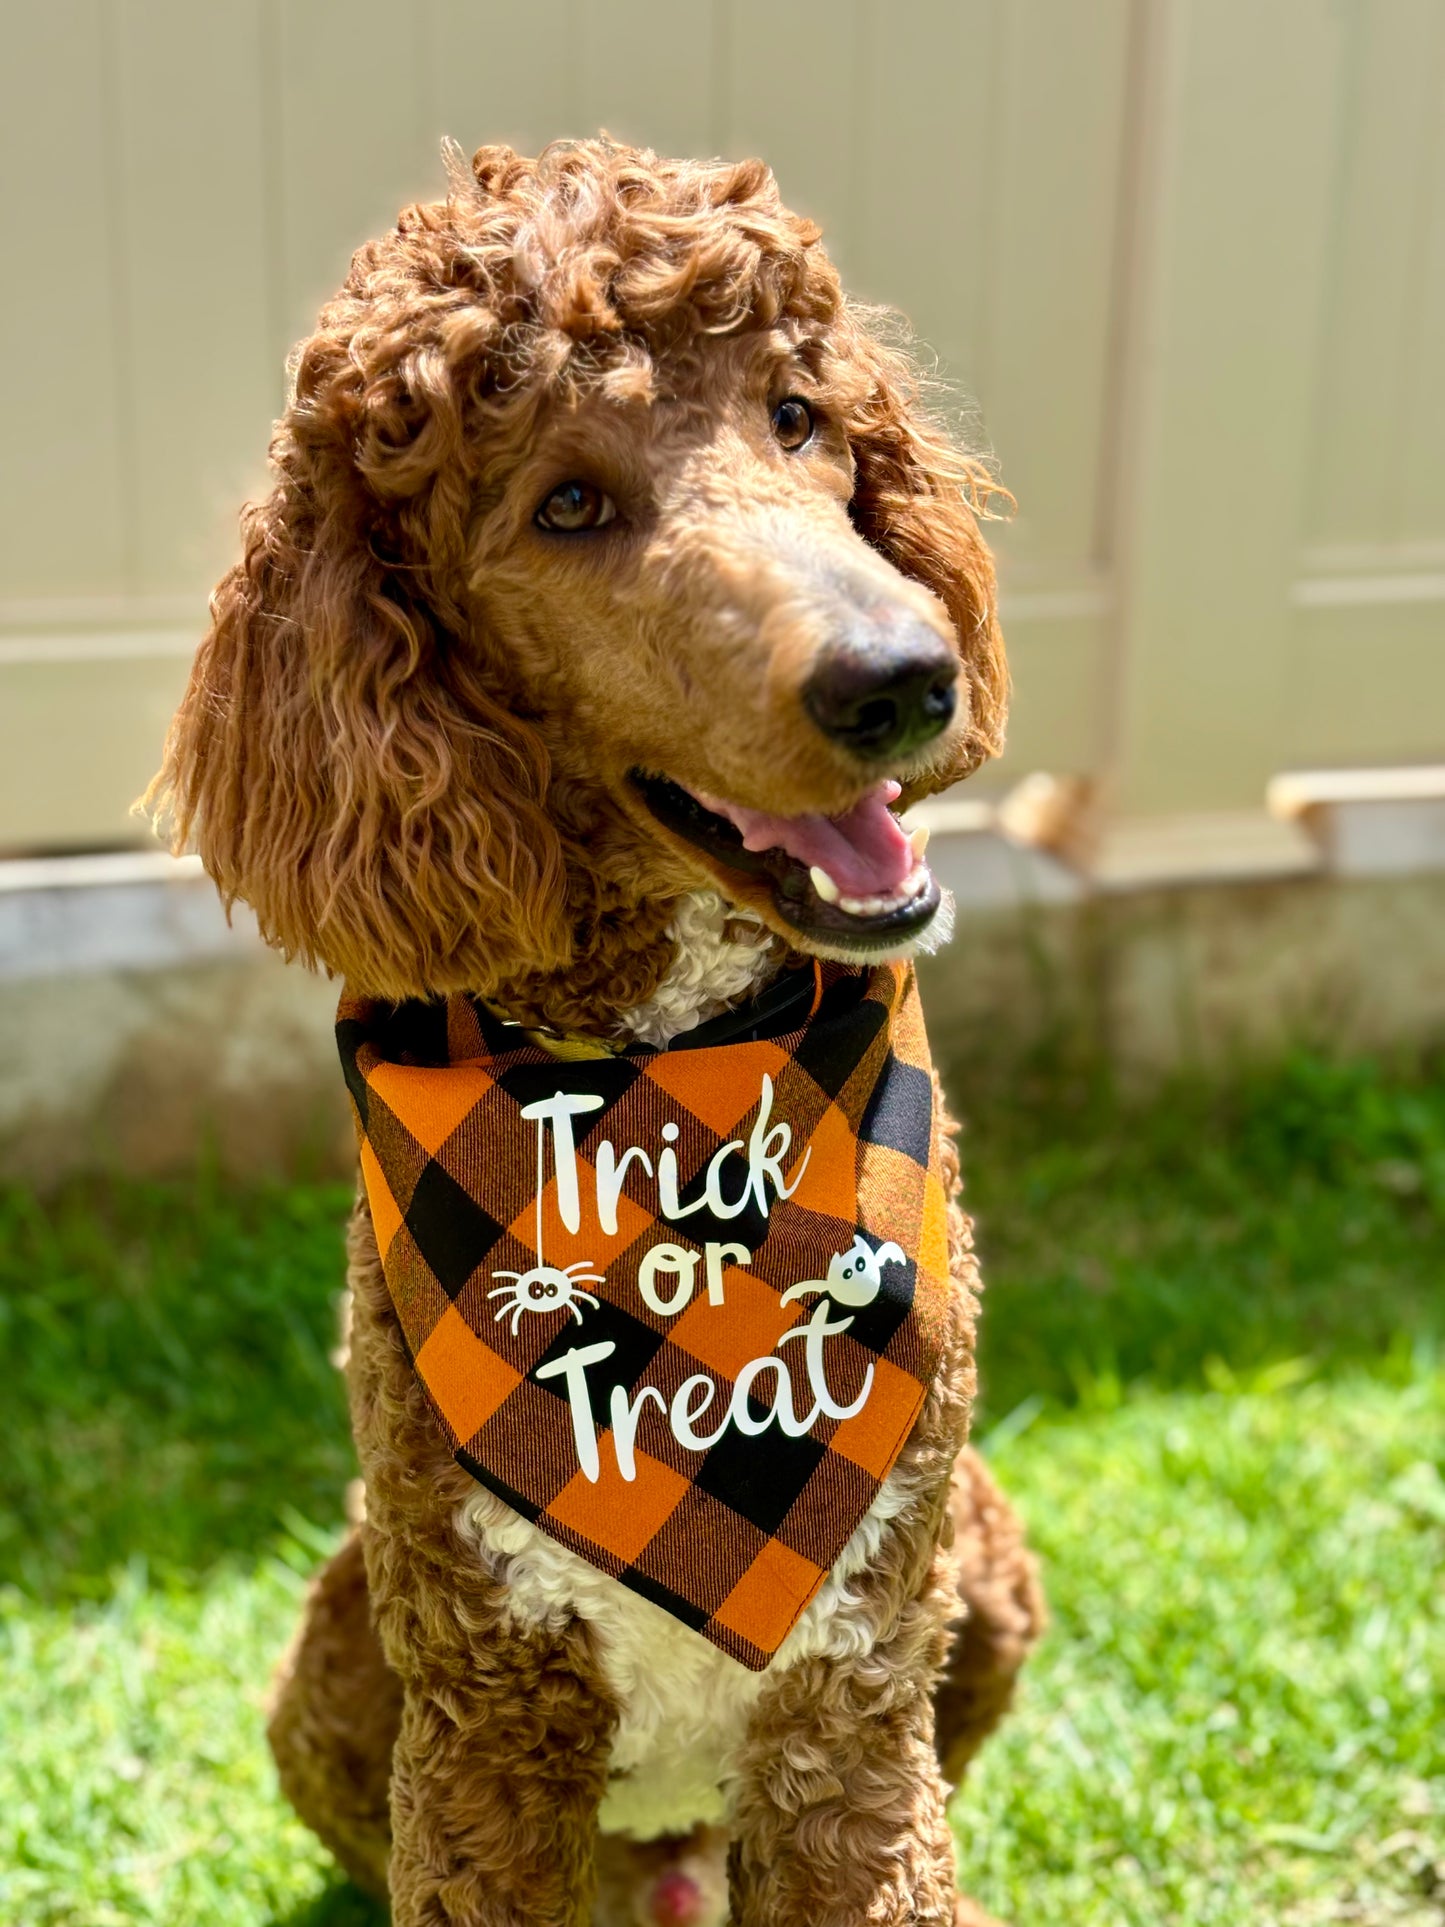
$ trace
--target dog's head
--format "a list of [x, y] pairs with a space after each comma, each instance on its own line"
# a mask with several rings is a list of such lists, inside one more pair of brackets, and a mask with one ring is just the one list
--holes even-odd
[[274, 490], [244, 514], [245, 558], [223, 579], [152, 797], [179, 841], [193, 837], [226, 896], [250, 901], [268, 939], [378, 995], [500, 988], [603, 955], [619, 1001], [646, 993], [669, 904], [703, 883], [757, 913], [794, 947], [864, 957], [895, 954], [927, 928], [939, 893], [890, 808], [947, 785], [999, 748], [1006, 688], [990, 561], [974, 520], [990, 484], [919, 412], [908, 360], [843, 293], [810, 223], [784, 210], [764, 166], [676, 163], [606, 142], [556, 144], [535, 161], [483, 148], [443, 202], [408, 209], [392, 233], [365, 246], [295, 362], [294, 392], [273, 440]]

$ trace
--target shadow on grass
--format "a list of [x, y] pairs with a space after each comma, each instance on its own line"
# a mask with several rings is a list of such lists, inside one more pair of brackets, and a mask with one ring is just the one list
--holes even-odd
[[328, 1524], [340, 1518], [344, 1485], [353, 1470], [342, 1384], [328, 1357], [335, 1344], [349, 1187], [334, 1184], [233, 1190], [202, 1178], [170, 1185], [117, 1181], [75, 1187], [43, 1205], [21, 1190], [0, 1191], [0, 1353], [7, 1362], [0, 1461], [0, 1579], [42, 1596], [104, 1594], [116, 1567], [140, 1555], [157, 1577], [193, 1574], [272, 1539], [286, 1510]]
[[1132, 1381], [1178, 1387], [1250, 1377], [1292, 1360], [1299, 1371], [1371, 1370], [1408, 1375], [1410, 1357], [1445, 1338], [1445, 1079], [1430, 1062], [1337, 1061], [1302, 1052], [1267, 1065], [1239, 1066], [1226, 1082], [1182, 1078], [1144, 1103], [1121, 1100], [1097, 1066], [969, 1088], [964, 1077], [952, 1081], [967, 1123], [962, 1146], [967, 1204], [975, 1215], [986, 1290], [980, 1350], [983, 1430], [1031, 1400], [1110, 1402]]
[[269, 1923], [269, 1927], [385, 1927], [389, 1919], [389, 1911], [369, 1899], [348, 1883], [330, 1885], [321, 1894], [298, 1909]]
[[[1445, 1305], [1445, 1082], [1424, 1072], [1300, 1056], [1218, 1086], [1180, 1083], [1147, 1104], [1124, 1105], [1097, 1076], [977, 1090], [965, 1105], [964, 1163], [988, 1282], [981, 1349], [984, 1429], [1036, 1399], [1107, 1400], [1132, 1379], [1184, 1385], [1304, 1357], [1315, 1370], [1373, 1365], [1440, 1335]], [[115, 1568], [140, 1555], [157, 1577], [201, 1573], [226, 1554], [251, 1554], [296, 1513], [325, 1526], [340, 1520], [343, 1486], [353, 1470], [342, 1386], [331, 1363], [350, 1189], [330, 1183], [234, 1190], [203, 1179], [170, 1185], [118, 1181], [74, 1189], [43, 1206], [23, 1191], [0, 1191], [0, 1340], [6, 1365], [0, 1462], [0, 1580], [48, 1597], [105, 1593]]]

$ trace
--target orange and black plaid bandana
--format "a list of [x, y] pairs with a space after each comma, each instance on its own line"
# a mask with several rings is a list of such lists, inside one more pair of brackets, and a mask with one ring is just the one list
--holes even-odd
[[343, 997], [337, 1037], [357, 1120], [362, 1170], [387, 1282], [418, 1375], [459, 1465], [523, 1516], [756, 1671], [764, 1668], [825, 1579], [907, 1440], [940, 1357], [949, 1289], [946, 1212], [926, 1041], [912, 968], [827, 966], [791, 973], [753, 1003], [656, 1049], [634, 1045], [601, 1059], [563, 1060], [467, 996], [396, 1006]]

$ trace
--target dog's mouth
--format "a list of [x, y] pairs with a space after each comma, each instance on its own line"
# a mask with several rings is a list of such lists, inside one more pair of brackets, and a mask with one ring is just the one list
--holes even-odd
[[834, 818], [814, 813], [786, 816], [748, 809], [704, 793], [694, 793], [666, 777], [633, 770], [630, 782], [659, 823], [725, 869], [770, 885], [775, 910], [794, 931], [828, 947], [875, 952], [901, 945], [920, 935], [938, 910], [942, 894], [924, 858], [926, 832], [907, 833], [890, 807], [901, 791], [893, 780], [877, 782], [848, 812]]

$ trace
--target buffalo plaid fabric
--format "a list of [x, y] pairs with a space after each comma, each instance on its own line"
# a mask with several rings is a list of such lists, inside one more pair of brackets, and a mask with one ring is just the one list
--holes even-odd
[[[632, 1047], [602, 1058], [568, 1061], [466, 996], [395, 1006], [344, 996], [338, 1016], [338, 1044], [355, 1111], [364, 1179], [387, 1282], [418, 1375], [458, 1463], [520, 1514], [756, 1671], [764, 1668], [828, 1574], [907, 1440], [940, 1356], [949, 1286], [945, 1199], [924, 1029], [912, 968], [819, 966], [788, 975], [756, 1001], [658, 1049]], [[905, 1256], [880, 1261], [867, 1288], [820, 1288], [860, 1236], [871, 1254], [891, 1240]], [[521, 1113], [562, 1094], [600, 1101], [570, 1120], [576, 1157], [568, 1158], [553, 1126]], [[755, 1160], [771, 1153], [788, 1197]]]

